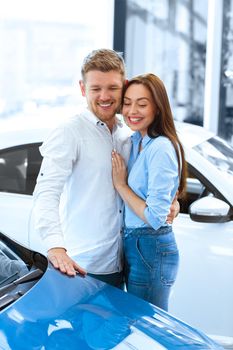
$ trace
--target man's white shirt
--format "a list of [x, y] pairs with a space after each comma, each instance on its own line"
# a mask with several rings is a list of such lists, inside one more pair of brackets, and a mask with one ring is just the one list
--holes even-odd
[[43, 159], [34, 194], [34, 214], [36, 230], [39, 232], [47, 250], [56, 247], [64, 247], [67, 251], [68, 255], [77, 257], [77, 263], [89, 272], [97, 274], [107, 274], [121, 271], [122, 265], [121, 229], [123, 220], [123, 204], [112, 183], [112, 170], [111, 153], [113, 149], [120, 153], [127, 162], [130, 150], [129, 130], [118, 120], [111, 134], [106, 124], [86, 109], [81, 113], [73, 117], [53, 131], [40, 148]]

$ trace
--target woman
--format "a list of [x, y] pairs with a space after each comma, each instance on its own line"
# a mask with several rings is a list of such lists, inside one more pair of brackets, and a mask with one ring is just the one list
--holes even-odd
[[166, 90], [161, 80], [153, 74], [147, 74], [138, 76], [129, 81], [124, 92], [122, 112], [127, 125], [135, 132], [132, 136], [132, 147], [128, 167], [128, 183], [127, 179], [127, 171], [122, 157], [114, 151], [112, 155], [113, 175], [113, 183], [125, 203], [125, 214], [123, 235], [126, 269], [126, 285], [128, 291], [168, 311], [168, 302], [170, 291], [176, 277], [178, 266], [179, 255], [171, 224], [166, 223], [166, 219], [172, 202], [177, 192], [181, 195], [184, 191], [185, 183], [185, 162], [183, 148], [177, 136]]

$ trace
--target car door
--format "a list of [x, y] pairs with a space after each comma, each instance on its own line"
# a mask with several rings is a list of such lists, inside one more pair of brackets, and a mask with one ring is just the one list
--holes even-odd
[[201, 161], [192, 163], [192, 157], [189, 156], [187, 187], [187, 196], [181, 203], [181, 211], [178, 217], [174, 222], [174, 230], [179, 248], [180, 252], [180, 265], [177, 280], [175, 284], [171, 298], [169, 311], [176, 316], [204, 331], [208, 334], [216, 338], [224, 343], [226, 335], [232, 345], [233, 343], [233, 303], [232, 299], [233, 287], [233, 280], [232, 276], [233, 266], [233, 221], [218, 223], [198, 222], [191, 220], [190, 216], [188, 212], [191, 204], [200, 197], [208, 195], [213, 196], [223, 199], [215, 184], [209, 180], [207, 171], [204, 175]]
[[32, 194], [35, 186], [36, 180], [40, 167], [42, 158], [39, 152], [39, 147], [41, 143], [37, 143], [31, 144], [22, 145], [1, 150], [0, 153], [0, 231], [9, 235], [14, 239], [25, 245], [28, 245], [28, 228], [32, 205]]

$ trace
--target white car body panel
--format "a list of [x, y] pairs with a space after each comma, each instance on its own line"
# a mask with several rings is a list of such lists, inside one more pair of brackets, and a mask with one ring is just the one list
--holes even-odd
[[32, 196], [28, 195], [15, 194], [9, 193], [4, 193], [0, 192], [0, 203], [4, 203], [4, 205], [0, 205], [1, 210], [0, 215], [0, 231], [7, 234], [20, 243], [44, 254], [47, 254], [43, 246], [43, 243], [41, 239], [32, 227], [33, 223], [33, 203]]
[[174, 230], [180, 253], [180, 264], [177, 278], [172, 293], [169, 311], [180, 319], [184, 320], [211, 335], [220, 335], [224, 337], [233, 337], [233, 303], [232, 299], [233, 283], [232, 273], [233, 263], [233, 222], [220, 223], [216, 224], [210, 223], [201, 223], [192, 221], [188, 215], [179, 213], [179, 217], [174, 222]]
[[[172, 292], [169, 311], [177, 317], [209, 334], [222, 340], [227, 338], [233, 347], [233, 221], [222, 223], [204, 223], [191, 220], [190, 215], [180, 213], [174, 222], [173, 226], [180, 252], [180, 266], [177, 279]], [[25, 195], [0, 192], [0, 230], [26, 245], [30, 244], [33, 249], [44, 252], [43, 245], [33, 229], [32, 206], [32, 199], [31, 195]], [[232, 207], [233, 203], [233, 186], [227, 185], [229, 180], [220, 170], [191, 148], [210, 138], [214, 135], [200, 127], [182, 123], [177, 123], [178, 132], [185, 149], [186, 159], [193, 167], [199, 169], [204, 177], [208, 179]], [[39, 128], [3, 133], [0, 137], [0, 148], [4, 149], [27, 143], [41, 142], [50, 130]]]

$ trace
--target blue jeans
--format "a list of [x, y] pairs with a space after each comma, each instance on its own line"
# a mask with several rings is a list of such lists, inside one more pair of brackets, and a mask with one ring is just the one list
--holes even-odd
[[125, 274], [127, 291], [150, 302], [159, 307], [167, 311], [168, 309], [168, 301], [171, 288], [176, 278], [179, 261], [179, 255], [173, 231], [171, 226], [166, 226], [155, 230], [152, 228], [124, 228], [123, 233], [123, 240], [125, 259]]

